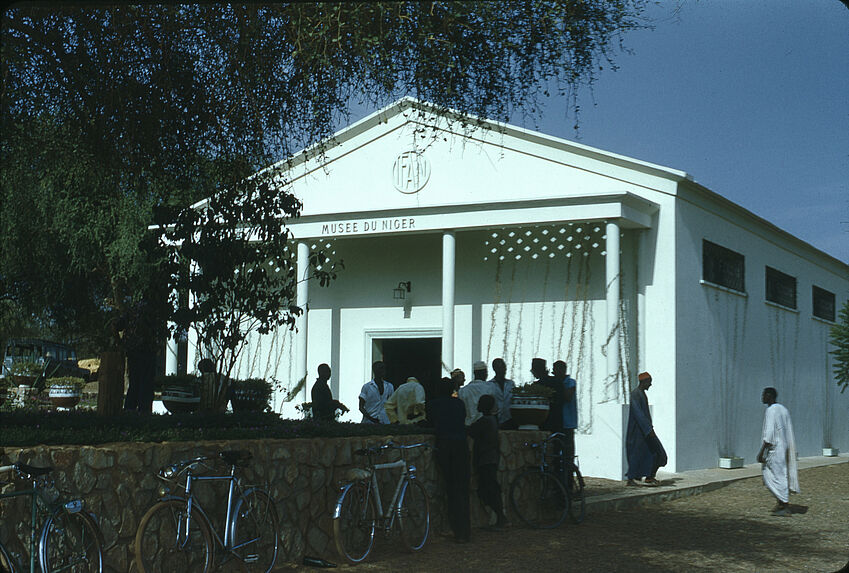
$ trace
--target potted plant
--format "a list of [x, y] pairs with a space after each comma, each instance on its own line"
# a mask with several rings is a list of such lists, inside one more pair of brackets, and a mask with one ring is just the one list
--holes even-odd
[[8, 383], [6, 378], [2, 377], [0, 380], [0, 406], [4, 403], [7, 398], [8, 392]]
[[554, 393], [553, 389], [537, 382], [531, 383], [514, 387], [510, 407], [512, 417], [519, 429], [528, 429], [537, 430], [545, 421], [550, 410], [549, 402]]
[[31, 387], [42, 373], [43, 367], [34, 361], [24, 360], [14, 362], [10, 368], [10, 372], [13, 383], [19, 386], [24, 386]]
[[85, 382], [82, 378], [74, 377], [58, 377], [48, 379], [46, 383], [48, 390], [48, 396], [53, 406], [57, 408], [65, 408], [69, 409], [75, 407], [80, 401], [82, 394], [82, 390]]
[[154, 383], [161, 385], [162, 389], [161, 398], [164, 407], [172, 414], [193, 412], [198, 409], [200, 403], [199, 378], [191, 374], [175, 374], [160, 378]]
[[234, 380], [231, 385], [231, 393], [230, 402], [234, 412], [260, 412], [267, 411], [270, 407], [269, 403], [273, 389], [271, 383], [261, 378], [250, 378], [245, 380]]

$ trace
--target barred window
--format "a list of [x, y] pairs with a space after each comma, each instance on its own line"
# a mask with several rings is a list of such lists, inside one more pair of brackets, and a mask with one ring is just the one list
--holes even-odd
[[745, 259], [743, 255], [709, 241], [703, 239], [703, 280], [718, 285], [733, 289], [738, 291], [745, 292]]
[[826, 320], [834, 322], [836, 306], [835, 294], [826, 290], [812, 285], [813, 315]]
[[797, 288], [797, 282], [796, 278], [770, 267], [766, 266], [766, 290], [765, 295], [767, 300], [795, 310], [797, 306], [796, 294]]

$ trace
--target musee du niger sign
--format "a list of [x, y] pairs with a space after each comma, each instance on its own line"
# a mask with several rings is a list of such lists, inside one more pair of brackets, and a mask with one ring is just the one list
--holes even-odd
[[331, 222], [321, 223], [321, 236], [349, 235], [378, 233], [411, 230], [415, 229], [415, 218], [409, 217], [396, 217], [390, 218]]
[[556, 222], [617, 220], [622, 227], [650, 228], [652, 205], [624, 191], [577, 200], [566, 198], [553, 200], [527, 201], [496, 205], [448, 205], [435, 212], [433, 208], [419, 209], [406, 215], [375, 217], [375, 213], [364, 213], [358, 218], [355, 213], [348, 213], [336, 220], [328, 219], [328, 215], [307, 215], [287, 224], [294, 237], [301, 239], [308, 238], [395, 234], [402, 233], [423, 233], [442, 230], [477, 229], [531, 224], [535, 225]]

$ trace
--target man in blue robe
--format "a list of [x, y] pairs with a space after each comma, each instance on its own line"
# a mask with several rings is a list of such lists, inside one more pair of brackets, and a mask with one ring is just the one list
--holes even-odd
[[627, 485], [638, 485], [638, 481], [645, 476], [644, 484], [654, 486], [660, 485], [655, 476], [658, 468], [667, 465], [667, 455], [653, 428], [648, 401], [645, 393], [652, 385], [652, 377], [647, 371], [638, 375], [639, 385], [630, 395], [629, 417], [626, 438], [626, 448], [628, 464], [627, 479]]

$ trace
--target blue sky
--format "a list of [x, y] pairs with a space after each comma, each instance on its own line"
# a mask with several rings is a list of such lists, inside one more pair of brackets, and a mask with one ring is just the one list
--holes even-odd
[[623, 40], [633, 54], [616, 53], [617, 71], [602, 71], [592, 90], [583, 89], [580, 95], [580, 128], [576, 134], [565, 100], [551, 99], [535, 125], [515, 121], [525, 127], [690, 173], [698, 182], [844, 262], [849, 262], [849, 10], [837, 0], [740, 0], [728, 1], [686, 0], [653, 6], [649, 14], [655, 22], [654, 30], [628, 33]]

